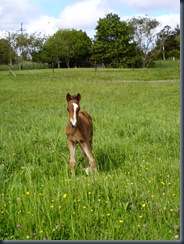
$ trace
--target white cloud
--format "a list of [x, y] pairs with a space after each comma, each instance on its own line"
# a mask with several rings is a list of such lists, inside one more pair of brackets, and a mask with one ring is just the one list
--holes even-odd
[[76, 2], [75, 4], [65, 7], [65, 9], [61, 12], [60, 17], [61, 24], [65, 27], [74, 28], [85, 28], [83, 29], [93, 28], [97, 24], [97, 20], [101, 17], [104, 17], [106, 13], [110, 12], [111, 10], [105, 5], [106, 1], [102, 0], [87, 0], [80, 2]]
[[55, 33], [60, 27], [59, 22], [60, 24], [60, 20], [56, 18], [48, 16], [42, 15], [37, 19], [32, 21], [28, 24], [26, 26], [26, 31], [29, 33], [34, 33], [36, 32], [41, 33], [47, 35], [51, 35]]
[[0, 0], [0, 31], [4, 30], [15, 31], [19, 30], [22, 22], [24, 24], [36, 18], [40, 15], [41, 11], [35, 0], [23, 0], [25, 1], [19, 0], [7, 0], [9, 1]]
[[179, 0], [127, 0], [120, 0], [120, 1], [124, 6], [141, 11], [147, 11], [164, 10], [168, 10], [177, 11], [179, 10], [180, 2]]
[[95, 32], [95, 28], [100, 17], [102, 18], [109, 12], [112, 10], [105, 5], [106, 0], [86, 0], [81, 2], [76, 2], [73, 4], [66, 6], [60, 14], [58, 18], [51, 17], [47, 16], [41, 16], [37, 19], [33, 21], [32, 20], [28, 26], [27, 24], [27, 30], [32, 33], [36, 31], [39, 32], [52, 35], [55, 32], [60, 28], [69, 28], [82, 29], [82, 30], [87, 32], [87, 33], [91, 38], [94, 36]]
[[162, 29], [165, 28], [163, 27], [167, 25], [169, 26], [173, 29], [178, 23], [180, 26], [180, 14], [176, 14], [170, 13], [171, 14], [157, 16], [157, 18], [156, 18], [161, 24], [160, 28]]
[[[167, 25], [171, 27], [171, 29], [174, 29], [177, 25], [177, 23], [180, 27], [180, 14], [176, 14], [170, 13], [168, 14], [156, 16], [154, 16], [148, 15], [147, 17], [152, 19], [156, 19], [160, 24], [157, 28], [156, 31], [158, 32], [160, 31]], [[127, 20], [131, 19], [133, 17], [138, 18], [139, 16], [141, 17], [145, 16], [144, 17], [146, 16], [142, 14], [137, 14], [133, 16], [132, 15], [130, 16], [123, 16], [121, 19], [126, 21]]]
[[[62, 5], [59, 16], [54, 16], [48, 1], [45, 7], [50, 8], [50, 15], [44, 15], [41, 3], [45, 4], [45, 1], [41, 0], [7, 0], [9, 1], [0, 0], [0, 38], [4, 30], [14, 31], [20, 30], [21, 24], [23, 22], [23, 29], [29, 33], [40, 32], [43, 34], [51, 35], [56, 32], [60, 28], [70, 28], [81, 29], [87, 33], [91, 37], [93, 37], [95, 33], [95, 28], [99, 19], [100, 18], [104, 18], [107, 13], [116, 13], [125, 20], [134, 16], [140, 16], [144, 13], [148, 13], [148, 17], [156, 18], [162, 25], [162, 29], [165, 25], [169, 25], [173, 28], [180, 22], [179, 11], [179, 1], [169, 0], [118, 0], [114, 1], [110, 0], [72, 0], [68, 1], [68, 5], [62, 9], [63, 5]], [[155, 10], [158, 13], [153, 16]], [[125, 16], [125, 12], [129, 14], [129, 16]], [[160, 14], [163, 9], [164, 15]], [[51, 1], [53, 5], [55, 0]], [[142, 13], [140, 14], [134, 14], [132, 13]], [[58, 9], [60, 6], [58, 3]]]

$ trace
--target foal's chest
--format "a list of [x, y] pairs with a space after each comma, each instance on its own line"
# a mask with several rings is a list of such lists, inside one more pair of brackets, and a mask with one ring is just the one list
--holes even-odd
[[78, 142], [85, 139], [84, 138], [84, 137], [78, 129], [73, 129], [73, 130], [66, 132], [67, 138], [72, 141], [74, 142]]

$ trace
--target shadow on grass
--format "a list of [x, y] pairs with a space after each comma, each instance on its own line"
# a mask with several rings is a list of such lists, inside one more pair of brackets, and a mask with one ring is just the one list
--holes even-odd
[[94, 156], [97, 163], [98, 170], [101, 171], [105, 172], [120, 168], [120, 166], [121, 168], [123, 163], [124, 165], [125, 159], [126, 157], [125, 152], [113, 149], [111, 151], [105, 150], [101, 148], [99, 148], [99, 149], [95, 151]]

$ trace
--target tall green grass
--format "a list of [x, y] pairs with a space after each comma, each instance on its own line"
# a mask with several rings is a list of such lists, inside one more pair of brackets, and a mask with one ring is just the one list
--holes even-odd
[[179, 68], [180, 66], [180, 60], [171, 60], [167, 59], [169, 60], [158, 60], [154, 62], [155, 64], [154, 63], [154, 68]]
[[[100, 70], [96, 72], [92, 69], [68, 69], [70, 70], [18, 71], [16, 77], [9, 75], [5, 72], [1, 72], [1, 98], [1, 153], [0, 176], [0, 239], [5, 240], [158, 240], [180, 240], [180, 186], [179, 129], [180, 125], [179, 108], [179, 91], [180, 85], [178, 81], [179, 73], [175, 70], [145, 70]], [[77, 165], [75, 178], [71, 178], [69, 166], [69, 155], [66, 142], [65, 127], [68, 118], [65, 97], [68, 92], [72, 94], [81, 93], [81, 108], [86, 110], [91, 114], [94, 124], [93, 153], [98, 165], [98, 175], [85, 176], [83, 159], [79, 149], [76, 153]]]

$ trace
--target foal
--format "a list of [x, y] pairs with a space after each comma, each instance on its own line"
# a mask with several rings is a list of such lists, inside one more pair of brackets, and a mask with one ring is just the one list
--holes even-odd
[[[66, 96], [67, 103], [68, 101], [67, 109], [69, 113], [69, 120], [66, 126], [66, 133], [68, 141], [68, 146], [70, 153], [70, 166], [72, 174], [72, 176], [75, 176], [75, 165], [76, 163], [75, 158], [75, 154], [76, 146], [79, 142], [80, 147], [82, 150], [84, 156], [85, 164], [85, 170], [87, 175], [89, 174], [89, 170], [90, 168], [95, 172], [97, 171], [96, 164], [95, 160], [92, 155], [92, 146], [93, 126], [92, 119], [90, 115], [85, 111], [80, 110], [80, 107], [79, 102], [82, 96], [78, 93], [76, 96], [72, 96], [68, 93]], [[88, 164], [87, 156], [89, 160]], [[89, 168], [89, 163], [90, 163], [90, 167]]]

